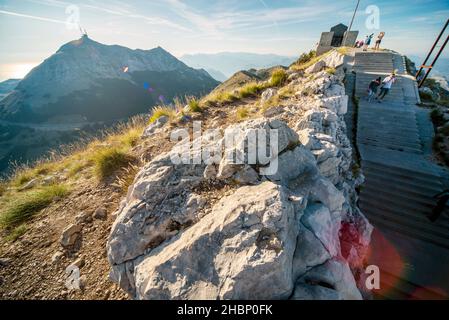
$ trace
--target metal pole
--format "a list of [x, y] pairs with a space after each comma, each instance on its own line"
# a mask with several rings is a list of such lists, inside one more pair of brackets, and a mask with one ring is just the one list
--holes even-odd
[[427, 78], [436, 62], [443, 51], [445, 47], [448, 42], [449, 38], [449, 35], [448, 35], [444, 43], [441, 47], [439, 51], [433, 61], [430, 67], [427, 71], [425, 75], [421, 81], [419, 85], [420, 88], [422, 86], [424, 82]]
[[358, 0], [357, 3], [354, 13], [351, 20], [350, 25], [347, 31], [344, 36], [342, 44], [344, 46], [349, 32], [351, 31], [352, 25], [357, 11], [360, 3], [360, 0]]
[[422, 64], [418, 72], [416, 73], [415, 78], [418, 78], [419, 75], [423, 69], [422, 65], [423, 66], [425, 66], [433, 51], [439, 41], [441, 37], [444, 33], [449, 23], [449, 18], [446, 22], [446, 23], [436, 40], [433, 45], [426, 58]]

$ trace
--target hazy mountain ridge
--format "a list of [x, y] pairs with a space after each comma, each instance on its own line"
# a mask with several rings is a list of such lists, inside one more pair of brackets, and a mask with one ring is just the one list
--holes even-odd
[[4, 97], [15, 89], [20, 81], [20, 79], [9, 79], [2, 82], [0, 82], [0, 99], [1, 101]]
[[203, 68], [207, 70], [216, 70], [223, 74], [228, 78], [240, 70], [259, 69], [271, 67], [275, 65], [282, 65], [287, 66], [296, 60], [294, 57], [283, 56], [274, 54], [261, 54], [241, 52], [221, 52], [223, 53], [209, 54], [187, 54], [180, 57], [180, 60], [195, 68]]

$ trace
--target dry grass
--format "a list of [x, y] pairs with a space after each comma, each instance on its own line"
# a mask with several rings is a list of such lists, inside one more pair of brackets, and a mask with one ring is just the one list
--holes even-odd
[[207, 104], [216, 102], [221, 103], [230, 103], [235, 101], [239, 99], [235, 94], [229, 92], [225, 92], [221, 91], [223, 92], [217, 92], [213, 94], [206, 97], [204, 101]]
[[328, 56], [333, 51], [329, 51], [319, 56], [313, 55], [310, 56], [308, 60], [306, 59], [299, 59], [296, 63], [291, 66], [291, 69], [298, 71], [304, 70], [316, 63], [320, 60]]
[[328, 67], [325, 69], [325, 73], [326, 72], [329, 74], [334, 75], [336, 73], [336, 69], [332, 67]]
[[279, 97], [282, 98], [288, 98], [294, 95], [295, 93], [293, 87], [289, 86], [285, 86], [279, 90], [278, 93]]
[[287, 80], [288, 76], [285, 70], [281, 68], [277, 68], [272, 72], [271, 77], [269, 81], [269, 86], [274, 87], [278, 87], [284, 85]]
[[188, 98], [188, 102], [187, 104], [189, 108], [190, 112], [199, 113], [203, 112], [203, 108], [200, 103], [200, 100], [194, 97], [190, 97]]
[[262, 114], [272, 108], [280, 105], [280, 96], [277, 94], [275, 95], [263, 103], [261, 105], [260, 111]]
[[139, 166], [131, 164], [127, 168], [123, 169], [123, 170], [122, 174], [118, 177], [116, 181], [116, 182], [112, 185], [117, 187], [125, 194], [126, 194], [130, 185], [134, 182], [135, 177], [139, 170]]
[[[41, 160], [31, 166], [27, 165], [16, 167], [15, 171], [7, 180], [2, 182], [2, 186], [0, 196], [7, 194], [13, 194], [31, 180], [36, 179], [40, 181], [47, 176], [60, 176], [65, 179], [68, 184], [75, 182], [80, 176], [86, 172], [90, 175], [97, 170], [103, 172], [107, 172], [97, 168], [103, 160], [107, 160], [105, 149], [110, 149], [109, 154], [112, 158], [113, 162], [119, 160], [118, 153], [125, 153], [129, 158], [133, 147], [138, 144], [142, 133], [146, 125], [145, 117], [136, 117], [131, 119], [128, 123], [122, 124], [106, 132], [101, 136], [90, 141], [80, 141], [79, 143], [68, 146], [58, 154], [54, 153], [49, 157]], [[8, 187], [14, 189], [8, 191]], [[40, 187], [38, 183], [35, 187]]]
[[249, 117], [250, 113], [250, 111], [248, 107], [240, 106], [236, 111], [236, 117], [238, 121], [241, 121]]
[[240, 98], [244, 98], [258, 95], [265, 87], [263, 84], [255, 82], [253, 82], [245, 85], [241, 88], [239, 90], [239, 96]]
[[13, 242], [17, 240], [20, 237], [25, 234], [28, 228], [27, 227], [25, 224], [23, 224], [11, 230], [6, 237], [5, 236], [6, 241]]
[[343, 55], [348, 55], [351, 49], [350, 47], [340, 47], [336, 49], [338, 53], [342, 54]]
[[94, 164], [94, 171], [96, 175], [100, 180], [104, 180], [116, 174], [121, 170], [127, 167], [134, 159], [130, 154], [128, 154], [127, 150], [118, 147], [112, 146], [111, 147], [101, 148], [94, 153], [91, 158]]
[[152, 111], [151, 116], [149, 120], [149, 124], [153, 123], [163, 116], [167, 116], [171, 122], [172, 121], [176, 118], [176, 110], [169, 106], [157, 106], [152, 109]]

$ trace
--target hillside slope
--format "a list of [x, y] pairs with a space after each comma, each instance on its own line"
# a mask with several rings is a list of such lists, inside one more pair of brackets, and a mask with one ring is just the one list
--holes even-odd
[[[360, 299], [366, 295], [362, 270], [372, 228], [357, 207], [356, 185], [361, 181], [353, 167], [352, 152], [343, 119], [348, 102], [343, 85], [342, 57], [336, 51], [321, 62], [311, 61], [306, 65], [294, 65], [289, 70], [275, 69], [267, 80], [259, 80], [250, 85], [253, 90], [229, 86], [235, 96], [233, 101], [217, 101], [209, 96], [200, 101], [191, 100], [181, 113], [163, 107], [154, 111], [150, 125], [139, 122], [68, 156], [21, 172], [3, 187], [0, 216], [3, 225], [0, 274], [3, 283], [0, 292], [1, 298], [110, 299], [173, 299], [177, 298], [198, 299]], [[266, 161], [250, 165], [233, 165], [222, 159], [216, 163], [184, 164], [174, 165], [169, 157], [176, 142], [170, 140], [170, 133], [192, 128], [192, 121], [202, 121], [202, 130], [215, 129], [261, 130], [267, 134], [274, 128], [279, 134], [277, 153], [270, 153], [269, 163], [278, 161], [278, 170], [271, 174], [263, 171]], [[31, 197], [44, 190], [48, 193], [48, 182], [53, 178], [51, 186], [67, 186], [67, 192], [60, 192], [42, 207], [24, 216], [17, 202], [29, 203]], [[79, 290], [65, 288], [66, 270], [69, 266], [79, 268], [82, 277]], [[223, 141], [204, 139], [199, 145], [222, 146]]]

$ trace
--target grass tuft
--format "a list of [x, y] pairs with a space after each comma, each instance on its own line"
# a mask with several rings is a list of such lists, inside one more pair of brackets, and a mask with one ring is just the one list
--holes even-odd
[[201, 105], [199, 100], [197, 98], [193, 97], [192, 97], [188, 99], [188, 103], [189, 109], [190, 111], [195, 113], [199, 113], [203, 112], [203, 109]]
[[281, 68], [278, 68], [272, 72], [271, 77], [269, 82], [270, 86], [275, 87], [282, 86], [286, 81], [288, 77], [288, 76], [285, 70]]
[[9, 228], [17, 226], [30, 219], [40, 211], [48, 206], [54, 201], [68, 195], [69, 191], [67, 187], [63, 185], [52, 185], [41, 189], [32, 191], [25, 193], [20, 193], [10, 198], [0, 210], [0, 225], [3, 227]]
[[6, 241], [13, 242], [17, 240], [19, 238], [26, 233], [27, 229], [27, 225], [23, 224], [19, 226], [10, 231], [6, 237], [5, 236]]
[[101, 180], [103, 180], [116, 174], [120, 170], [125, 168], [135, 159], [125, 151], [117, 147], [111, 146], [112, 147], [102, 148], [98, 149], [92, 156], [92, 159], [94, 163], [94, 168], [96, 176]]
[[171, 120], [175, 119], [176, 115], [176, 111], [172, 108], [168, 106], [158, 106], [152, 109], [152, 114], [149, 120], [149, 124], [153, 123], [163, 116], [166, 116]]
[[261, 90], [263, 90], [263, 85], [256, 82], [252, 82], [243, 86], [239, 91], [239, 96], [240, 98], [244, 98], [252, 96], [254, 96], [260, 93]]
[[236, 111], [236, 116], [238, 121], [241, 121], [245, 119], [249, 116], [250, 113], [248, 108], [243, 106], [240, 106]]
[[325, 73], [326, 72], [329, 74], [334, 75], [336, 73], [336, 69], [332, 67], [328, 67], [325, 69]]

